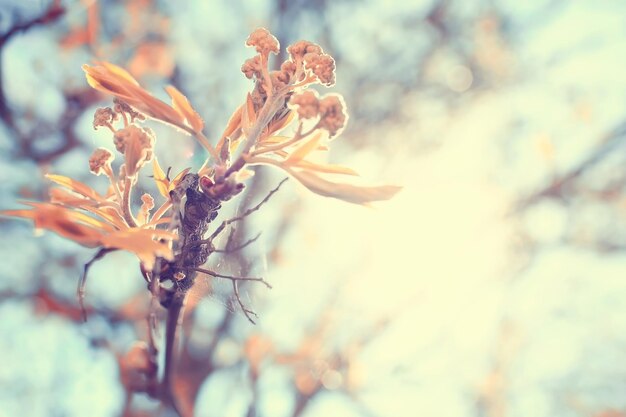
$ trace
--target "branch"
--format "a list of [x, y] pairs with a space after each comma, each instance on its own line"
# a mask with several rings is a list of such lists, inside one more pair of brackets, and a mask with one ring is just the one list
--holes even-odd
[[263, 200], [256, 205], [249, 209], [248, 209], [242, 214], [236, 217], [223, 221], [208, 239], [202, 241], [198, 241], [197, 244], [211, 243], [224, 229], [228, 225], [235, 222], [243, 220], [246, 217], [256, 211], [271, 198], [271, 196], [279, 190], [283, 183], [289, 179], [286, 177], [272, 190], [271, 190]]
[[246, 307], [241, 299], [238, 286], [238, 281], [251, 281], [263, 283], [267, 288], [271, 289], [273, 287], [261, 277], [238, 277], [227, 275], [221, 274], [202, 268], [195, 268], [194, 271], [206, 274], [217, 278], [221, 278], [230, 280], [232, 284], [235, 297], [241, 309], [244, 313], [246, 317], [252, 324], [256, 324], [251, 316], [258, 317], [257, 313], [251, 310]]
[[84, 265], [83, 272], [78, 282], [77, 293], [78, 301], [84, 323], [87, 321], [87, 315], [86, 310], [84, 305], [85, 291], [85, 287], [88, 273], [92, 265], [96, 262], [101, 259], [110, 252], [117, 250], [117, 249], [106, 248], [102, 248]]
[[513, 213], [517, 213], [522, 211], [535, 204], [544, 198], [551, 198], [562, 197], [563, 189], [578, 179], [591, 168], [601, 162], [614, 151], [624, 144], [626, 137], [626, 122], [623, 122], [599, 140], [600, 144], [589, 156], [579, 163], [576, 167], [552, 182], [553, 183], [518, 201], [514, 206]]
[[225, 248], [226, 249], [216, 249], [212, 252], [219, 253], [231, 253], [236, 252], [257, 241], [259, 237], [260, 237], [262, 233], [260, 231], [256, 236], [250, 239], [249, 239], [243, 243], [234, 247], [230, 247], [230, 239], [229, 241]]
[[8, 107], [3, 87], [2, 70], [2, 61], [1, 63], [2, 50], [4, 47], [12, 37], [19, 33], [24, 32], [38, 25], [45, 25], [53, 22], [60, 18], [65, 13], [65, 9], [60, 5], [60, 1], [55, 0], [44, 13], [44, 14], [36, 18], [13, 26], [0, 37], [0, 118], [8, 125], [12, 127], [14, 126], [12, 114]]

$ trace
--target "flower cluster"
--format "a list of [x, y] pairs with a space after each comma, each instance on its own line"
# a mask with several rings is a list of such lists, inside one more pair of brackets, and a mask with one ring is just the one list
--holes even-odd
[[[157, 258], [172, 260], [175, 254], [172, 248], [178, 232], [175, 220], [184, 194], [176, 196], [177, 184], [187, 178], [187, 170], [170, 180], [161, 168], [155, 155], [156, 138], [152, 130], [142, 125], [146, 117], [175, 127], [180, 131], [195, 137], [208, 152], [208, 159], [197, 172], [197, 191], [217, 202], [228, 200], [243, 190], [245, 180], [253, 174], [247, 167], [258, 165], [269, 165], [283, 170], [313, 192], [357, 204], [389, 199], [400, 189], [394, 186], [359, 186], [337, 181], [332, 176], [356, 174], [351, 168], [318, 162], [329, 149], [330, 139], [336, 138], [344, 128], [348, 117], [343, 99], [337, 94], [320, 95], [315, 91], [306, 89], [314, 84], [329, 87], [335, 84], [335, 61], [319, 45], [306, 41], [298, 41], [287, 48], [288, 57], [276, 71], [269, 71], [269, 57], [280, 52], [278, 40], [266, 29], [261, 28], [254, 31], [245, 42], [257, 52], [241, 68], [244, 75], [254, 81], [254, 87], [230, 118], [221, 136], [214, 143], [203, 135], [204, 122], [185, 96], [172, 85], [166, 88], [172, 104], [159, 100], [142, 88], [130, 74], [118, 66], [104, 62], [94, 66], [83, 65], [88, 83], [95, 89], [114, 96], [114, 106], [96, 109], [93, 121], [94, 129], [104, 127], [112, 131], [112, 144], [123, 158], [116, 176], [112, 166], [114, 154], [103, 146], [95, 150], [89, 159], [89, 170], [94, 174], [108, 177], [110, 184], [109, 191], [103, 196], [86, 185], [66, 177], [49, 175], [49, 179], [61, 187], [52, 189], [50, 203], [27, 203], [31, 209], [4, 211], [4, 215], [33, 219], [36, 227], [48, 229], [86, 246], [128, 250], [138, 255], [145, 270], [150, 271]], [[135, 215], [132, 210], [132, 191], [138, 180], [138, 172], [152, 161], [154, 182], [164, 200], [154, 212], [156, 198], [146, 193], [141, 198], [141, 206]]]
[[310, 119], [319, 118], [316, 126], [328, 131], [330, 137], [337, 136], [346, 124], [348, 116], [345, 110], [345, 104], [341, 96], [334, 94], [329, 94], [320, 99], [318, 94], [312, 90], [308, 90], [291, 97], [290, 104], [297, 109], [298, 116], [302, 119]]

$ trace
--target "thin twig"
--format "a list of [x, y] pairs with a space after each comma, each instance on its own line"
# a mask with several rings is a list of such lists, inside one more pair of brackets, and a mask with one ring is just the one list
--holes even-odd
[[271, 198], [271, 196], [279, 190], [283, 183], [289, 179], [286, 177], [272, 190], [271, 190], [263, 200], [253, 207], [247, 210], [242, 214], [233, 218], [223, 221], [208, 239], [203, 240], [198, 242], [197, 244], [210, 243], [223, 231], [225, 227], [232, 223], [243, 220], [246, 217], [256, 211]]
[[83, 272], [78, 282], [77, 293], [78, 301], [84, 323], [87, 321], [87, 315], [86, 310], [84, 305], [85, 291], [85, 287], [88, 273], [92, 265], [97, 261], [103, 258], [106, 254], [115, 250], [110, 248], [102, 248], [84, 265]]
[[238, 277], [216, 273], [216, 272], [201, 268], [195, 268], [194, 271], [206, 274], [214, 277], [219, 278], [227, 279], [231, 281], [233, 287], [233, 291], [238, 304], [246, 317], [252, 324], [256, 324], [252, 316], [258, 318], [257, 313], [252, 310], [248, 309], [244, 304], [242, 300], [239, 292], [238, 283], [240, 281], [251, 281], [263, 283], [267, 288], [271, 289], [273, 287], [261, 277]]
[[193, 270], [197, 272], [203, 273], [214, 277], [219, 278], [227, 279], [233, 281], [249, 281], [260, 282], [264, 284], [267, 288], [272, 289], [271, 285], [261, 277], [242, 277], [220, 274], [210, 270], [202, 268], [194, 268]]
[[258, 318], [258, 314], [253, 311], [245, 307], [239, 293], [237, 280], [231, 280], [232, 284], [234, 293], [239, 305], [247, 319], [253, 324], [257, 323], [252, 319], [251, 315], [256, 316], [254, 317]]
[[[218, 253], [232, 253], [240, 250], [253, 243], [258, 240], [262, 233], [260, 231], [256, 236], [250, 239], [249, 239], [243, 243], [234, 247], [230, 247], [230, 239], [225, 248], [226, 249], [214, 249], [213, 252]], [[230, 229], [233, 230], [235, 229]]]

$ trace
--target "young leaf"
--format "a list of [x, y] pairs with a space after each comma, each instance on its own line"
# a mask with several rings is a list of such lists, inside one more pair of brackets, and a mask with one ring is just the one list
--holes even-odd
[[177, 89], [173, 86], [167, 86], [165, 89], [172, 99], [172, 103], [175, 110], [179, 112], [187, 121], [194, 130], [194, 131], [199, 132], [203, 130], [204, 126], [204, 122], [197, 112], [193, 108], [186, 97]]
[[393, 197], [403, 187], [386, 185], [384, 186], [359, 186], [348, 184], [331, 182], [320, 177], [310, 172], [302, 171], [288, 170], [294, 177], [310, 190], [320, 195], [339, 199], [351, 203], [365, 205], [370, 202], [376, 201], [387, 200]]
[[359, 174], [355, 171], [350, 168], [339, 165], [329, 164], [319, 164], [304, 160], [300, 160], [294, 167], [301, 168], [307, 170], [326, 173], [336, 174], [340, 174], [358, 176]]
[[153, 177], [159, 192], [164, 198], [169, 198], [168, 189], [170, 184], [166, 177], [165, 173], [159, 165], [157, 157], [154, 157], [153, 162]]
[[49, 174], [46, 174], [45, 177], [53, 182], [69, 189], [83, 196], [99, 202], [103, 201], [105, 199], [90, 187], [83, 183], [65, 176]]
[[289, 157], [285, 160], [285, 164], [290, 165], [296, 164], [308, 155], [312, 151], [317, 148], [324, 135], [323, 135], [321, 130], [318, 130], [311, 138], [306, 141], [292, 152]]

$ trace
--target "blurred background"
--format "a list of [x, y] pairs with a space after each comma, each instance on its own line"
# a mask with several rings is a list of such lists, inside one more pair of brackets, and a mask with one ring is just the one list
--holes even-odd
[[[108, 133], [91, 129], [93, 111], [112, 101], [88, 88], [80, 65], [103, 59], [127, 68], [150, 91], [164, 99], [163, 85], [173, 84], [186, 94], [207, 122], [207, 137], [215, 139], [253, 84], [240, 73], [240, 65], [254, 53], [243, 45], [249, 33], [261, 25], [271, 30], [284, 46], [303, 38], [320, 44], [337, 62], [337, 85], [330, 90], [344, 95], [350, 114], [349, 126], [335, 143], [328, 160], [355, 168], [368, 183], [395, 183], [405, 187], [393, 200], [365, 208], [313, 195], [292, 181], [236, 231], [239, 240], [263, 233], [257, 242], [236, 255], [212, 261], [222, 273], [263, 275], [275, 288], [246, 286], [243, 299], [260, 315], [255, 327], [233, 306], [228, 283], [200, 281], [185, 321], [176, 385], [180, 396], [195, 406], [197, 416], [315, 417], [320, 416], [615, 417], [626, 416], [626, 29], [624, 1], [299, 0], [245, 1], [86, 0], [82, 1], [0, 0], [0, 209], [16, 208], [18, 200], [45, 199], [49, 185], [42, 175], [51, 172], [76, 178], [104, 192], [107, 181], [89, 174], [87, 160], [95, 146], [113, 147]], [[93, 252], [49, 233], [35, 236], [29, 223], [2, 218], [0, 246], [0, 416], [155, 416], [158, 404], [139, 394], [129, 402], [120, 374], [128, 348], [146, 337], [145, 320], [149, 298], [134, 256], [115, 252], [94, 266], [86, 289], [90, 320], [82, 324], [75, 295], [77, 278]], [[162, 167], [197, 169], [207, 155], [190, 138], [151, 122], [158, 136], [157, 151]], [[285, 175], [266, 167], [259, 170], [242, 197], [223, 208], [226, 218], [260, 200]]]

